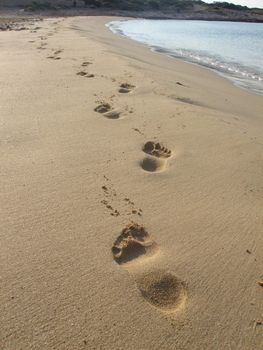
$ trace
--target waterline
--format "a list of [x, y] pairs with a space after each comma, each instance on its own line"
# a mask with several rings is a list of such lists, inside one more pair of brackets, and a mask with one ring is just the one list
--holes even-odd
[[116, 21], [106, 24], [114, 33], [124, 35], [145, 44], [154, 50], [163, 53], [172, 57], [182, 59], [189, 62], [201, 65], [214, 70], [233, 81], [236, 85], [250, 90], [258, 94], [263, 94], [263, 68], [262, 64], [263, 50], [263, 24], [247, 23], [219, 22], [197, 21], [159, 20], [127, 20], [123, 21]]

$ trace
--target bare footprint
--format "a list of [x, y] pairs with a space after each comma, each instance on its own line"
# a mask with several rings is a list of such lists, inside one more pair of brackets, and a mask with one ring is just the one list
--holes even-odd
[[137, 265], [135, 270], [131, 270], [136, 282], [138, 288], [145, 300], [153, 306], [164, 312], [175, 312], [182, 308], [185, 304], [187, 296], [186, 286], [184, 282], [182, 281], [172, 273], [164, 270], [153, 270], [141, 273], [140, 268], [145, 269], [142, 258], [147, 258], [155, 254], [160, 249], [143, 226], [134, 223], [129, 225], [124, 228], [112, 247], [112, 253], [115, 261], [119, 264], [127, 264], [127, 268], [136, 259], [142, 263]]
[[151, 238], [149, 234], [143, 226], [134, 223], [129, 225], [124, 228], [119, 236], [114, 243], [112, 250], [113, 256], [116, 262], [120, 264], [123, 264], [131, 261], [145, 255], [149, 256], [155, 254], [158, 249], [157, 245]]
[[147, 301], [152, 305], [157, 308], [167, 312], [173, 312], [178, 310], [184, 306], [186, 301], [187, 296], [185, 283], [173, 274], [169, 272], [162, 270], [157, 270], [143, 275], [138, 278], [137, 283], [138, 288], [145, 299]]
[[99, 113], [103, 114], [110, 111], [111, 109], [112, 111], [112, 108], [110, 104], [108, 103], [103, 103], [101, 104], [94, 109], [94, 111], [98, 112]]
[[63, 50], [56, 50], [54, 53], [54, 55], [57, 55], [63, 52]]
[[112, 106], [108, 103], [104, 102], [105, 103], [102, 103], [93, 110], [101, 114], [103, 114], [106, 118], [111, 119], [119, 119], [121, 116], [121, 112], [117, 111], [118, 110], [113, 110]]
[[132, 91], [135, 87], [135, 86], [128, 83], [122, 83], [120, 86], [119, 91], [118, 89], [119, 93], [128, 93]]
[[62, 58], [58, 56], [51, 55], [51, 56], [46, 57], [49, 59], [59, 60]]
[[169, 149], [165, 147], [160, 143], [156, 143], [152, 141], [147, 141], [143, 147], [143, 151], [146, 153], [159, 158], [168, 158], [170, 157], [172, 153]]
[[[200, 106], [204, 106], [205, 105], [197, 101], [195, 101], [189, 98], [183, 97], [176, 97], [175, 99], [183, 103], [194, 105]], [[170, 98], [173, 96], [169, 96]]]
[[59, 56], [58, 55], [64, 51], [62, 49], [58, 49], [60, 50], [53, 51], [52, 55], [48, 56], [47, 58], [56, 60], [60, 60], [62, 58]]
[[92, 78], [96, 76], [94, 74], [90, 74], [90, 73], [83, 71], [79, 71], [81, 72], [76, 73], [77, 75], [82, 76], [88, 78]]
[[92, 62], [86, 61], [84, 62], [83, 62], [81, 66], [84, 67], [85, 67], [92, 64]]

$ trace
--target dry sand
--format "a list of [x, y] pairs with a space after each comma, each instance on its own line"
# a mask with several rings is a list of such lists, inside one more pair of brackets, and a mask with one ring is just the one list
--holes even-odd
[[254, 350], [263, 348], [263, 289], [259, 282], [263, 279], [263, 213], [263, 115], [263, 97], [240, 89], [211, 71], [164, 56], [126, 38], [112, 34], [103, 24], [112, 18], [91, 17], [46, 19], [39, 30], [0, 32], [0, 74], [1, 234], [0, 349], [7, 350], [139, 349], [214, 350], [239, 349]]

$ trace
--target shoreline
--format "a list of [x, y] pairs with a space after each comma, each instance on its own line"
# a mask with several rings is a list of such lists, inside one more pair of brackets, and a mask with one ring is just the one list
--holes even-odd
[[[119, 36], [125, 40], [125, 44], [130, 45], [134, 48], [140, 48], [139, 52], [142, 55], [147, 54], [147, 52], [152, 53], [152, 56], [148, 55], [147, 56], [153, 58], [147, 62], [149, 66], [157, 61], [158, 63], [162, 61], [162, 56], [164, 62], [161, 64], [168, 64], [170, 73], [174, 68], [178, 66], [176, 70], [178, 74], [178, 68], [183, 73], [189, 75], [197, 76], [201, 76], [205, 73], [205, 78], [209, 79], [209, 83], [214, 85], [218, 85], [223, 89], [227, 88], [231, 88], [231, 94], [237, 98], [241, 100], [245, 98], [245, 96], [250, 96], [255, 99], [254, 104], [258, 113], [260, 110], [260, 106], [262, 99], [262, 95], [254, 93], [254, 92], [248, 89], [244, 89], [240, 87], [235, 85], [232, 80], [227, 78], [222, 74], [222, 75], [218, 73], [214, 70], [204, 66], [190, 62], [184, 60], [179, 58], [169, 56], [157, 51], [153, 50], [147, 45], [143, 43], [133, 40], [127, 36], [123, 35]], [[107, 37], [107, 43], [112, 41], [116, 35], [107, 26], [107, 21], [102, 20], [106, 30], [106, 31], [110, 33], [105, 33], [105, 37]], [[212, 93], [211, 88], [205, 91], [208, 95]], [[217, 108], [212, 103], [210, 106], [212, 109]], [[119, 19], [116, 17], [111, 17], [114, 21]], [[93, 33], [96, 39], [96, 34], [94, 30]], [[123, 20], [128, 20], [131, 18], [128, 17]], [[132, 54], [130, 54], [130, 58], [134, 58]], [[239, 100], [236, 105], [239, 106]], [[133, 52], [129, 49], [129, 53]], [[221, 87], [221, 83], [225, 87]], [[118, 41], [118, 38], [115, 39]], [[241, 111], [242, 109], [238, 110]]]
[[[257, 90], [254, 88], [246, 86], [242, 80], [243, 85], [238, 83], [237, 80], [241, 80], [239, 78], [229, 75], [214, 68], [207, 66], [204, 64], [199, 64], [199, 63], [188, 60], [187, 59], [182, 57], [182, 58], [175, 56], [174, 57], [171, 51], [171, 53], [163, 51], [164, 52], [159, 52], [162, 53], [168, 56], [178, 60], [182, 60], [183, 62], [201, 67], [215, 73], [216, 74], [231, 82], [234, 86], [238, 88], [246, 91], [250, 93], [255, 94], [259, 96], [263, 96], [263, 88], [261, 92], [261, 90]], [[158, 49], [152, 48], [150, 46], [148, 47], [154, 51], [158, 52]], [[247, 85], [249, 85], [250, 81], [248, 79], [247, 81]]]
[[207, 69], [150, 50], [145, 45], [114, 34], [105, 26], [113, 17], [86, 17], [49, 18], [37, 23], [29, 22], [25, 30], [0, 32], [1, 48], [0, 83], [3, 89], [0, 98], [1, 117], [0, 140], [1, 181], [1, 273], [0, 310], [1, 344], [4, 349], [39, 350], [45, 349], [62, 350], [180, 349], [189, 350], [232, 348], [236, 350], [259, 349], [262, 342], [262, 259], [262, 187], [263, 142], [262, 97], [236, 87], [228, 80]]

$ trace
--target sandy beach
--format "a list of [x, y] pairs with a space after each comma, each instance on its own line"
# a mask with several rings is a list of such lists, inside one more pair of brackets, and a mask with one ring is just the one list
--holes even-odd
[[116, 17], [48, 18], [28, 26], [26, 30], [0, 32], [0, 94], [1, 234], [0, 257], [1, 274], [0, 303], [0, 348], [4, 350], [50, 350], [101, 349], [160, 350], [254, 350], [263, 348], [263, 237], [262, 233], [263, 215], [263, 97], [239, 88], [210, 70], [163, 55], [125, 37], [113, 34], [105, 25]]

